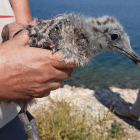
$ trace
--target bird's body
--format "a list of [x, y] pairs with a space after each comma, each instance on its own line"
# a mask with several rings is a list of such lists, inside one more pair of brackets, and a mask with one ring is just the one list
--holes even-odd
[[107, 25], [113, 26], [115, 22], [119, 25], [116, 25], [122, 30], [121, 24], [120, 26], [119, 24], [115, 18], [111, 17], [105, 16], [101, 18], [87, 18], [81, 15], [77, 15], [71, 14], [69, 15], [63, 14], [47, 20], [43, 20], [35, 19], [32, 23], [31, 25], [27, 26], [27, 30], [29, 30], [29, 34], [31, 37], [29, 42], [29, 46], [37, 47], [46, 49], [50, 49], [54, 52], [58, 51], [63, 53], [63, 60], [67, 63], [72, 62], [76, 62], [77, 65], [81, 65], [82, 66], [87, 62], [94, 56], [102, 51], [107, 49], [108, 44], [107, 40], [103, 36], [104, 32], [108, 30], [109, 28]]
[[[140, 60], [138, 55], [133, 51], [130, 45], [129, 37], [127, 35], [123, 30], [123, 28], [119, 23], [114, 17], [105, 16], [97, 18], [93, 17], [88, 17], [88, 18], [81, 15], [69, 14], [70, 15], [63, 14], [61, 15], [57, 15], [56, 17], [45, 20], [34, 19], [32, 23], [26, 26], [26, 28], [29, 32], [30, 39], [29, 44], [29, 46], [33, 47], [37, 47], [45, 49], [49, 49], [53, 51], [53, 53], [58, 52], [62, 52], [63, 56], [60, 61], [63, 60], [67, 63], [71, 63], [74, 62], [78, 65], [82, 66], [89, 62], [91, 58], [103, 51], [108, 50], [116, 51], [125, 55], [131, 59], [137, 64], [139, 64]], [[15, 100], [14, 102], [25, 108], [26, 108], [28, 104], [32, 102], [34, 100]]]

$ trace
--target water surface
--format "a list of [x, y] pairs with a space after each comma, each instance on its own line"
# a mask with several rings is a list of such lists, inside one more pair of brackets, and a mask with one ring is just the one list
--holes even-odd
[[[115, 16], [120, 22], [124, 27], [125, 31], [127, 32], [130, 37], [131, 43], [132, 48], [140, 55], [140, 0], [119, 0], [115, 1], [111, 0], [30, 0], [30, 4], [31, 10], [33, 17], [37, 17], [41, 19], [46, 19], [61, 13], [72, 13], [70, 12], [80, 13], [86, 16], [101, 16], [106, 15]], [[140, 67], [139, 67], [126, 57], [122, 55], [115, 52], [107, 51], [95, 57], [88, 65], [83, 68], [75, 68], [73, 76], [69, 79], [64, 82], [71, 85], [81, 86], [84, 85], [89, 88], [114, 86], [124, 88], [138, 88], [140, 84]]]

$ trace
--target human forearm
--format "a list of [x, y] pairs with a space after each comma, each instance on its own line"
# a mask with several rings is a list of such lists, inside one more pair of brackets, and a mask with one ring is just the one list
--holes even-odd
[[32, 18], [30, 10], [29, 1], [27, 0], [10, 0], [10, 2], [12, 6], [16, 19], [16, 22], [19, 23], [26, 25], [30, 23], [32, 20]]

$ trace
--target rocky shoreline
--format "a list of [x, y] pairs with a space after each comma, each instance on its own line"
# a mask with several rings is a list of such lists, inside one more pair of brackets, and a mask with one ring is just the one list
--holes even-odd
[[[106, 110], [107, 112], [108, 110], [112, 105], [112, 110], [116, 108], [130, 108], [135, 101], [137, 97], [137, 94], [139, 89], [122, 89], [113, 87], [105, 88], [92, 89], [86, 89], [82, 87], [72, 87], [68, 85], [64, 85], [64, 87], [51, 92], [50, 96], [52, 99], [56, 99], [57, 98], [59, 100], [65, 99], [67, 101], [71, 101], [71, 104], [76, 104], [82, 110], [84, 110], [84, 108], [92, 114], [92, 116], [96, 116], [100, 113], [99, 112]], [[123, 129], [124, 127], [129, 134], [130, 134], [131, 138], [128, 138], [128, 140], [140, 140], [140, 132], [139, 134], [140, 126], [140, 122], [136, 122], [123, 117], [121, 117], [117, 115], [115, 115], [115, 120], [120, 123], [123, 124]], [[28, 109], [32, 112], [33, 112], [41, 107], [46, 108], [50, 104], [49, 99], [48, 101], [46, 96], [45, 98], [37, 99], [37, 104]]]

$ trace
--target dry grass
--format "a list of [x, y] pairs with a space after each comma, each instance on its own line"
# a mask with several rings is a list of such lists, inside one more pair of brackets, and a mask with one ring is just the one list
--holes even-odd
[[[79, 110], [78, 106], [71, 106], [69, 102], [67, 102], [64, 100], [59, 101], [59, 100], [55, 101], [49, 97], [48, 98], [51, 103], [53, 103], [49, 106], [47, 110], [43, 108], [35, 113], [34, 113], [36, 120], [40, 133], [40, 140], [121, 140], [125, 139], [128, 135], [124, 130], [121, 125], [122, 124], [118, 124], [115, 120], [113, 123], [114, 115], [114, 114], [109, 113], [110, 111], [105, 112], [100, 112], [98, 116], [94, 117], [89, 113], [85, 110], [83, 111]], [[109, 121], [113, 122], [110, 125]]]

